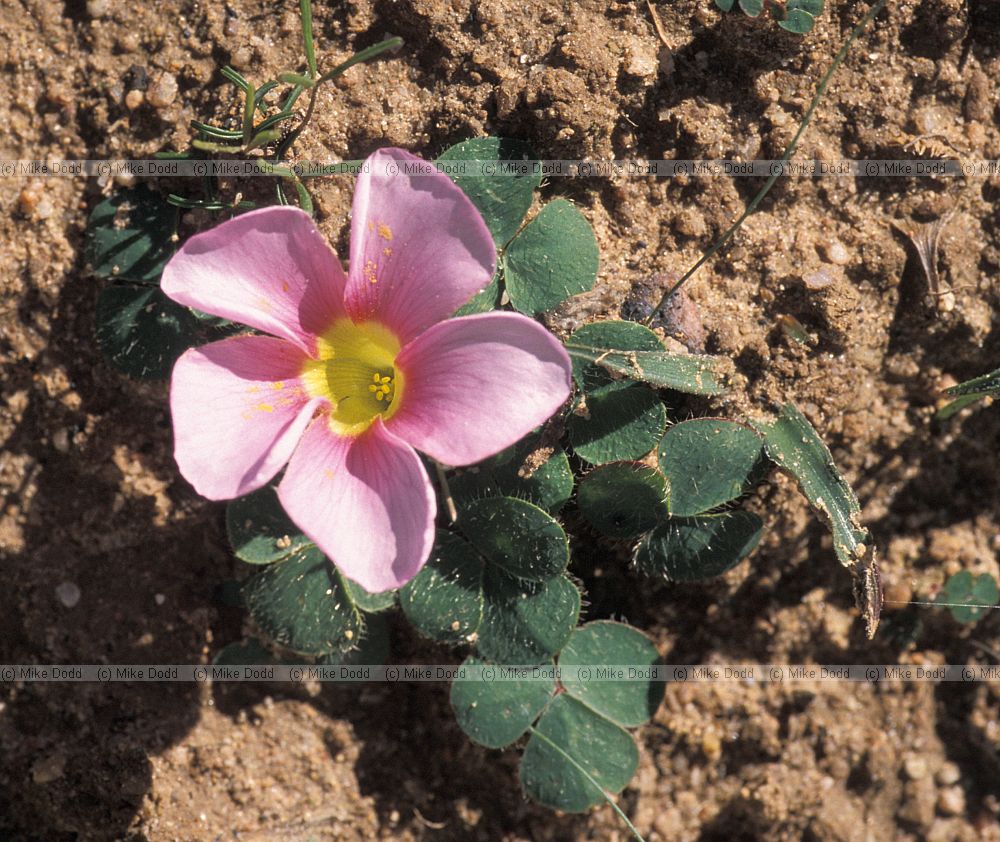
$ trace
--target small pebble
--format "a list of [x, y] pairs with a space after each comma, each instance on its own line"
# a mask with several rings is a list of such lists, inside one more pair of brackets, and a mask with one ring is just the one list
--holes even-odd
[[936, 780], [942, 786], [951, 786], [959, 782], [961, 775], [959, 767], [954, 762], [944, 762], [936, 775]]
[[828, 269], [822, 268], [819, 270], [805, 274], [802, 278], [803, 283], [808, 290], [815, 291], [828, 287], [834, 283], [834, 277]]
[[913, 596], [912, 587], [908, 581], [902, 580], [891, 582], [885, 586], [883, 596], [885, 611], [899, 611], [904, 609], [912, 600]]
[[912, 780], [922, 780], [927, 774], [928, 770], [926, 760], [918, 755], [910, 755], [905, 758], [903, 769], [908, 778]]
[[946, 108], [935, 106], [929, 106], [916, 110], [911, 117], [918, 132], [923, 135], [941, 134], [955, 122]]
[[946, 815], [962, 815], [965, 811], [965, 795], [963, 789], [959, 786], [950, 786], [940, 791], [937, 803], [937, 806], [940, 812]]
[[127, 109], [134, 110], [140, 106], [141, 106], [145, 99], [145, 96], [142, 90], [132, 89], [126, 94], [124, 99], [124, 103]]
[[36, 186], [27, 186], [21, 190], [18, 199], [18, 210], [22, 215], [27, 217], [33, 214], [41, 199], [42, 195], [40, 189]]
[[823, 244], [823, 253], [828, 262], [838, 265], [845, 265], [849, 262], [850, 258], [849, 254], [845, 246], [839, 240], [833, 239]]
[[713, 732], [708, 732], [702, 737], [701, 748], [707, 759], [714, 762], [720, 758], [722, 753], [721, 742], [717, 734]]
[[65, 755], [59, 753], [40, 759], [33, 764], [32, 769], [32, 778], [35, 784], [47, 784], [59, 779], [63, 776], [65, 767], [66, 759]]
[[87, 0], [86, 6], [86, 10], [89, 17], [95, 19], [99, 19], [105, 17], [108, 13], [110, 6], [109, 0]]
[[172, 74], [164, 72], [155, 77], [151, 83], [146, 93], [146, 100], [153, 106], [157, 108], [163, 108], [173, 103], [178, 93], [178, 86], [176, 78]]
[[166, 599], [165, 595], [161, 593], [156, 593], [154, 596], [154, 601], [159, 607], [165, 603]]
[[46, 196], [42, 196], [35, 210], [34, 215], [36, 219], [47, 219], [54, 215], [55, 209], [51, 201]]
[[634, 77], [645, 78], [655, 76], [659, 67], [657, 52], [655, 46], [636, 40], [626, 50], [626, 55], [624, 67], [626, 73]]
[[69, 581], [65, 581], [56, 587], [55, 592], [58, 599], [62, 605], [68, 608], [72, 608], [78, 604], [81, 598], [81, 589], [74, 583]]
[[60, 428], [53, 433], [52, 440], [53, 445], [57, 451], [64, 454], [69, 451], [69, 436], [67, 428]]

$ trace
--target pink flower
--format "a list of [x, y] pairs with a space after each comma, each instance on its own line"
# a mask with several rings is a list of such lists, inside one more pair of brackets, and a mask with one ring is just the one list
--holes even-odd
[[447, 317], [490, 282], [495, 268], [495, 245], [480, 215], [461, 190], [445, 175], [388, 175], [399, 162], [424, 163], [398, 148], [373, 153], [354, 195], [348, 275], [307, 214], [284, 206], [249, 212], [189, 239], [163, 270], [162, 290], [177, 302], [247, 325], [268, 335], [241, 335], [187, 351], [174, 367], [171, 390], [176, 459], [182, 474], [203, 496], [217, 500], [242, 496], [266, 484], [288, 463], [277, 492], [288, 515], [348, 577], [375, 592], [401, 586], [420, 570], [432, 549], [436, 511], [435, 493], [416, 450], [453, 467], [478, 462], [512, 444], [550, 417], [569, 395], [571, 366], [563, 346], [539, 324], [519, 314], [497, 312], [452, 319]]

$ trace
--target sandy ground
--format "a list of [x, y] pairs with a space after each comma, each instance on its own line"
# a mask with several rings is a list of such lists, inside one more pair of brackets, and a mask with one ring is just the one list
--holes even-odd
[[[947, 575], [963, 568], [997, 575], [1000, 549], [1000, 416], [995, 407], [968, 412], [943, 427], [931, 419], [941, 388], [998, 365], [999, 179], [842, 179], [782, 181], [724, 254], [705, 267], [690, 285], [711, 351], [735, 358], [740, 387], [723, 402], [678, 405], [675, 418], [709, 411], [735, 418], [762, 417], [793, 399], [822, 433], [858, 494], [881, 551], [888, 599], [895, 603], [930, 600]], [[473, 747], [454, 724], [443, 685], [344, 687], [6, 684], [0, 696], [0, 838], [22, 840], [625, 839], [625, 832], [607, 807], [584, 817], [561, 817], [523, 801], [516, 782], [516, 756]], [[101, 359], [92, 336], [99, 282], [87, 273], [81, 247], [86, 214], [102, 195], [97, 180], [7, 178], [0, 199], [0, 442], [0, 578], [0, 662], [186, 663], [204, 660], [242, 634], [241, 616], [217, 597], [219, 584], [244, 574], [227, 550], [220, 506], [200, 500], [173, 467], [165, 385], [130, 382]], [[350, 72], [320, 95], [316, 119], [295, 148], [299, 157], [358, 158], [383, 145], [401, 145], [429, 157], [461, 139], [487, 133], [524, 138], [545, 158], [775, 158], [793, 133], [816, 83], [865, 4], [835, 1], [804, 40], [695, 0], [659, 4], [670, 54], [663, 53], [644, 2], [356, 0], [316, 11], [321, 63], [328, 66], [392, 33], [407, 42], [400, 54]], [[638, 733], [642, 761], [621, 803], [648, 840], [997, 840], [1000, 685], [819, 683], [670, 685], [658, 716]], [[238, 103], [216, 72], [227, 61], [258, 82], [299, 63], [297, 4], [164, 2], [137, 6], [113, 0], [51, 4], [0, 1], [0, 47], [6, 95], [0, 103], [0, 158], [139, 157], [187, 145], [190, 119], [233, 119]], [[708, 586], [651, 586], [628, 571], [622, 548], [580, 532], [574, 568], [589, 588], [588, 618], [622, 615], [649, 632], [672, 663], [989, 663], [1000, 648], [998, 613], [962, 628], [941, 611], [889, 603], [882, 632], [869, 644], [854, 614], [848, 577], [834, 559], [828, 538], [788, 481], [776, 475], [751, 503], [768, 521], [767, 537], [753, 557]], [[801, 158], [907, 158], [906, 137], [933, 135], [970, 158], [1000, 158], [996, 85], [1000, 75], [1000, 8], [994, 0], [892, 2], [840, 70], [799, 150]], [[572, 199], [593, 223], [602, 252], [598, 285], [550, 319], [556, 331], [617, 311], [631, 285], [659, 272], [682, 271], [734, 218], [759, 185], [750, 179], [620, 179], [549, 181], [541, 195]], [[954, 302], [931, 299], [903, 233], [946, 214], [939, 268]], [[315, 190], [319, 225], [345, 255], [352, 181], [331, 177]], [[418, 641], [398, 622], [393, 657], [400, 662], [460, 659]], [[789, 315], [814, 337], [799, 346], [779, 326]], [[65, 581], [79, 586], [81, 599], [67, 608], [55, 591]], [[833, 283], [811, 290], [803, 278], [822, 269]], [[208, 222], [196, 212], [182, 219], [185, 234]]]

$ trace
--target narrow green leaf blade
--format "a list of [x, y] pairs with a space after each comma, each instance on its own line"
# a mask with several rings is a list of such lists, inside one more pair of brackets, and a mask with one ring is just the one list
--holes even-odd
[[869, 639], [875, 634], [881, 607], [882, 596], [874, 545], [868, 530], [860, 524], [860, 508], [853, 491], [837, 469], [829, 450], [809, 422], [793, 404], [786, 404], [776, 422], [758, 426], [764, 434], [767, 455], [780, 467], [794, 477], [806, 498], [832, 531], [834, 548], [838, 558], [850, 571], [854, 580], [855, 599], [864, 618]]
[[[612, 349], [620, 351], [641, 351], [666, 352], [662, 342], [652, 330], [635, 322], [620, 320], [604, 320], [585, 325], [573, 333], [566, 346], [570, 348]], [[592, 354], [571, 354], [574, 381], [579, 389], [588, 392], [615, 381], [616, 377], [608, 369], [592, 361], [601, 356], [603, 352]]]
[[702, 355], [687, 355], [664, 352], [647, 352], [640, 351], [624, 354], [608, 354], [596, 363], [612, 372], [662, 388], [666, 388], [689, 394], [713, 396], [723, 394], [726, 390], [725, 382], [731, 365], [725, 358]]

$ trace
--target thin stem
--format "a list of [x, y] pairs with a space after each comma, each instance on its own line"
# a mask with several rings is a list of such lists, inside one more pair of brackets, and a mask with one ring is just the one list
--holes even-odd
[[[844, 60], [851, 46], [885, 5], [886, 0], [878, 0], [854, 28], [821, 81], [800, 125], [798, 130], [780, 159], [783, 165], [789, 160], [806, 128], [807, 128], [835, 73]], [[657, 305], [642, 323], [649, 325], [657, 313], [693, 274], [706, 262], [723, 247], [754, 211], [769, 192], [782, 172], [783, 168], [777, 168], [736, 221], [662, 297]]]
[[600, 785], [579, 762], [558, 745], [532, 726], [529, 730], [533, 736], [545, 742], [569, 762], [597, 789], [630, 831], [639, 842], [645, 842], [641, 835], [615, 801]]
[[316, 99], [320, 85], [337, 77], [354, 65], [371, 59], [386, 51], [395, 50], [402, 46], [403, 40], [397, 36], [378, 43], [357, 53], [347, 60], [318, 78], [310, 91], [310, 97], [307, 110], [301, 121], [286, 137], [281, 143], [275, 156], [280, 159], [291, 147], [310, 121], [315, 108]]
[[446, 507], [450, 522], [455, 523], [458, 518], [457, 508], [451, 493], [443, 466], [439, 463], [434, 461], [435, 470], [442, 494]]

